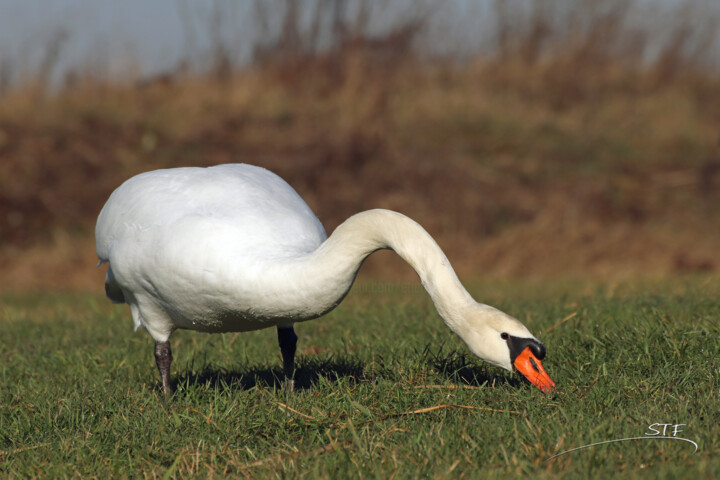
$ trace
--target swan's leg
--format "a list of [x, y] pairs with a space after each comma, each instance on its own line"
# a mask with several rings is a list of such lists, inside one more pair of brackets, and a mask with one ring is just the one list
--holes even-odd
[[169, 341], [155, 342], [155, 356], [156, 364], [160, 373], [166, 398], [170, 398], [173, 394], [173, 389], [170, 383], [170, 367], [172, 360], [172, 355]]
[[292, 391], [294, 387], [294, 380], [295, 358], [297, 339], [293, 326], [287, 327], [277, 327], [278, 340], [283, 359], [283, 368], [285, 380], [285, 384], [288, 389]]

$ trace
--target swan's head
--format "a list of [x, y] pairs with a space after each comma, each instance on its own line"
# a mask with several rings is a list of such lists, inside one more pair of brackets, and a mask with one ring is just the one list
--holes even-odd
[[516, 371], [520, 373], [529, 381], [543, 391], [548, 391], [554, 388], [555, 384], [545, 371], [541, 362], [546, 353], [544, 345], [532, 335], [528, 329], [516, 319], [492, 307], [486, 305], [478, 304], [464, 314], [465, 328], [458, 332], [473, 353], [483, 360], [509, 371]]

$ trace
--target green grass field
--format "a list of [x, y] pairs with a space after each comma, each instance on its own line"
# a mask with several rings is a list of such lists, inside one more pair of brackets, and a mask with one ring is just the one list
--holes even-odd
[[[211, 335], [180, 331], [171, 338], [175, 357], [172, 370], [178, 391], [172, 403], [163, 402], [149, 335], [133, 331], [129, 311], [98, 296], [74, 294], [1, 296], [2, 334], [0, 338], [0, 476], [4, 478], [225, 478], [502, 478], [606, 477], [620, 473], [629, 478], [718, 478], [720, 474], [720, 404], [717, 400], [720, 375], [720, 305], [717, 280], [692, 279], [671, 285], [582, 287], [524, 283], [476, 284], [469, 289], [479, 299], [519, 317], [549, 347], [544, 366], [559, 388], [547, 396], [518, 377], [478, 362], [441, 322], [420, 286], [360, 284], [344, 304], [326, 318], [298, 325], [299, 345], [298, 387], [292, 395], [280, 388], [281, 364], [274, 329], [242, 334]], [[553, 454], [592, 443], [646, 435], [653, 423], [686, 424], [678, 436], [698, 443], [697, 454], [689, 442], [663, 440], [625, 441], [584, 449], [547, 461]]]

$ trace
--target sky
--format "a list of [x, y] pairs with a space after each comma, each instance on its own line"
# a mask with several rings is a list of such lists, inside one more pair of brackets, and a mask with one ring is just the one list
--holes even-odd
[[[0, 0], [0, 75], [15, 81], [29, 75], [48, 58], [48, 46], [55, 45], [58, 49], [55, 61], [49, 61], [54, 79], [61, 79], [67, 71], [89, 71], [99, 75], [131, 78], [159, 73], [173, 69], [185, 58], [201, 66], [216, 36], [232, 47], [234, 59], [241, 64], [251, 58], [254, 46], [261, 34], [253, 0]], [[437, 20], [430, 30], [430, 45], [440, 51], [462, 51], [481, 46], [492, 28], [481, 28], [482, 22], [489, 23], [492, 0], [425, 0], [435, 13]], [[648, 4], [662, 5], [688, 3], [713, 6], [720, 13], [720, 0], [645, 0]], [[374, 19], [373, 25], [380, 30], [392, 21], [393, 11], [385, 12], [383, 17]], [[271, 11], [265, 17], [279, 22], [281, 16]], [[265, 0], [267, 5], [278, 5], [276, 0]], [[394, 4], [403, 8], [403, 0], [395, 0]]]
[[0, 0], [0, 59], [8, 59], [16, 69], [34, 68], [43, 58], [48, 44], [63, 36], [64, 38], [59, 56], [60, 70], [71, 70], [79, 68], [110, 68], [111, 72], [133, 66], [145, 71], [160, 71], [170, 68], [179, 62], [183, 54], [183, 28], [177, 0], [51, 0]]

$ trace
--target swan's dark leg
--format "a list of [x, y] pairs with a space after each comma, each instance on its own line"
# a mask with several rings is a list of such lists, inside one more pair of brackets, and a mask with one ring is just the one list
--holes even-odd
[[172, 360], [172, 355], [169, 341], [155, 342], [155, 356], [156, 364], [160, 373], [163, 385], [163, 388], [166, 398], [170, 398], [173, 394], [173, 389], [170, 383], [170, 367]]
[[277, 327], [278, 340], [283, 359], [283, 368], [286, 387], [292, 390], [294, 387], [294, 383], [295, 355], [296, 351], [297, 337], [292, 326], [288, 327]]

